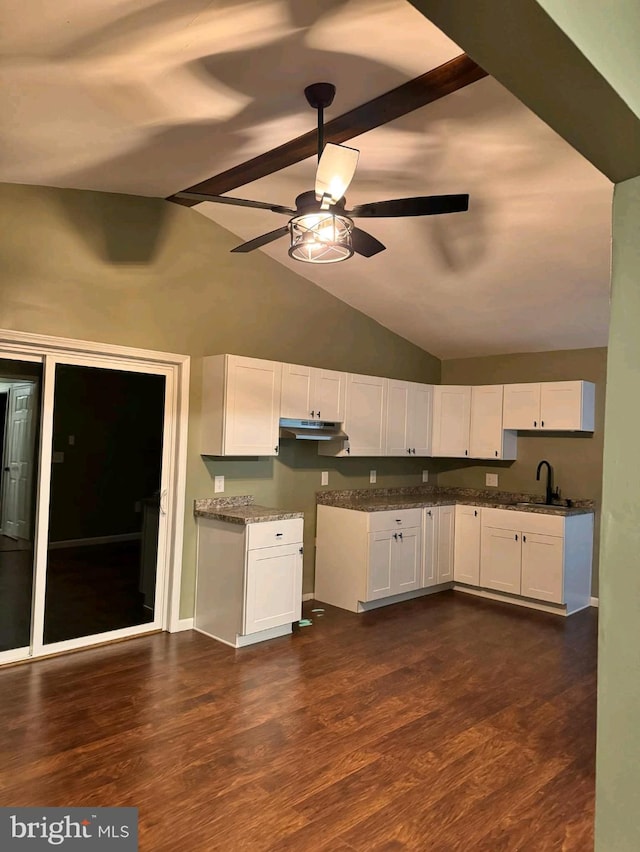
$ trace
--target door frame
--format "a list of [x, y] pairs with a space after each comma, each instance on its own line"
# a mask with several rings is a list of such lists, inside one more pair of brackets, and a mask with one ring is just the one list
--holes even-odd
[[[158, 590], [158, 599], [162, 608], [161, 629], [172, 632], [191, 628], [191, 619], [180, 619], [180, 600], [186, 483], [188, 414], [190, 362], [189, 356], [158, 351], [0, 329], [0, 358], [33, 361], [43, 363], [43, 376], [41, 392], [42, 420], [41, 424], [35, 521], [34, 568], [46, 565], [48, 542], [48, 525], [51, 469], [54, 375], [57, 360], [73, 364], [143, 372], [146, 367], [166, 375], [166, 396], [165, 403], [167, 447], [163, 451], [163, 461], [167, 463], [166, 528], [166, 567], [163, 588]], [[33, 652], [25, 654], [25, 648], [0, 653], [0, 663], [43, 656], [76, 647], [84, 647], [144, 632], [138, 626], [54, 645], [42, 645], [41, 640], [33, 644]], [[32, 626], [42, 622], [43, 613], [35, 610], [44, 607], [44, 590], [45, 572], [37, 570], [33, 597]]]

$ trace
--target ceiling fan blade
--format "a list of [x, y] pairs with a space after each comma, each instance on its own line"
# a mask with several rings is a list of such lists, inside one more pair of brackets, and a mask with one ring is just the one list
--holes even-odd
[[322, 209], [328, 209], [329, 204], [334, 204], [343, 197], [354, 176], [359, 156], [359, 150], [345, 146], [327, 142], [320, 158], [316, 174], [315, 191], [317, 198], [329, 203]]
[[354, 252], [365, 257], [371, 257], [387, 248], [374, 237], [370, 234], [356, 227], [352, 230], [352, 245]]
[[399, 217], [432, 215], [467, 211], [469, 204], [469, 194], [464, 194], [451, 195], [431, 196], [398, 199], [369, 203], [356, 206], [352, 211], [348, 211], [347, 215], [354, 218], [363, 217]]
[[273, 231], [269, 232], [233, 248], [231, 251], [238, 253], [246, 253], [259, 248], [289, 233], [289, 229], [288, 226], [284, 226]]
[[256, 201], [226, 196], [220, 196], [189, 192], [184, 191], [176, 194], [175, 198], [199, 202], [212, 202], [252, 208], [266, 209], [270, 211], [287, 215], [295, 215], [295, 211], [289, 208], [279, 205]]

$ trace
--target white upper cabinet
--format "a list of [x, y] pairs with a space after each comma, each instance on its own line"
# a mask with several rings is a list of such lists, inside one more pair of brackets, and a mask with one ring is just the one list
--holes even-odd
[[346, 373], [326, 369], [284, 363], [282, 367], [282, 392], [280, 414], [282, 418], [307, 419], [342, 422], [345, 416]]
[[221, 355], [203, 358], [201, 455], [265, 456], [278, 454], [278, 445], [282, 364], [277, 362], [232, 355]]
[[515, 384], [504, 385], [503, 429], [567, 431], [594, 431], [595, 384], [584, 381], [554, 382]]
[[443, 457], [469, 457], [470, 424], [471, 412], [471, 386], [458, 386], [436, 385], [433, 389], [433, 434], [432, 455]]
[[385, 438], [386, 432], [386, 424], [388, 379], [379, 377], [351, 374], [347, 374], [346, 402], [345, 407], [344, 430], [348, 436], [348, 440], [319, 442], [318, 454], [338, 457], [361, 456], [384, 456], [386, 448]]
[[503, 385], [488, 385], [486, 386], [473, 386], [471, 396], [471, 417], [469, 453], [471, 457], [481, 459], [516, 459], [517, 433], [513, 431], [504, 431], [503, 426]]
[[389, 379], [388, 384], [386, 426], [386, 456], [431, 456], [431, 432], [433, 387], [429, 385], [399, 380]]

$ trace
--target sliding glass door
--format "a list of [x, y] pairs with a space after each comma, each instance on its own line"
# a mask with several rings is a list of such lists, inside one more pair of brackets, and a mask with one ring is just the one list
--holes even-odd
[[165, 621], [170, 525], [169, 483], [175, 479], [176, 407], [175, 374], [171, 366], [90, 354], [46, 354], [32, 361], [0, 360], [0, 417], [3, 459], [0, 483], [0, 664], [135, 635], [162, 628]]

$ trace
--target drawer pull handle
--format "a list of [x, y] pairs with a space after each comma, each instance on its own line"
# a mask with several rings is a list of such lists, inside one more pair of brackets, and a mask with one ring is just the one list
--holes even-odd
[[397, 540], [398, 538], [398, 534], [396, 533], [395, 533], [393, 535], [394, 540], [398, 541]]
[[401, 531], [398, 535], [398, 538], [401, 540], [403, 540], [403, 535]]
[[519, 535], [515, 534], [515, 541], [518, 541], [518, 536]]
[[277, 538], [278, 537], [282, 537], [283, 535], [284, 534], [280, 532], [275, 534]]
[[523, 535], [522, 537], [522, 541], [525, 542], [526, 542], [526, 535]]
[[474, 515], [476, 518], [478, 514], [477, 510], [474, 510]]
[[303, 547], [300, 547], [299, 549], [299, 553], [302, 554], [303, 554], [304, 550], [303, 551]]

